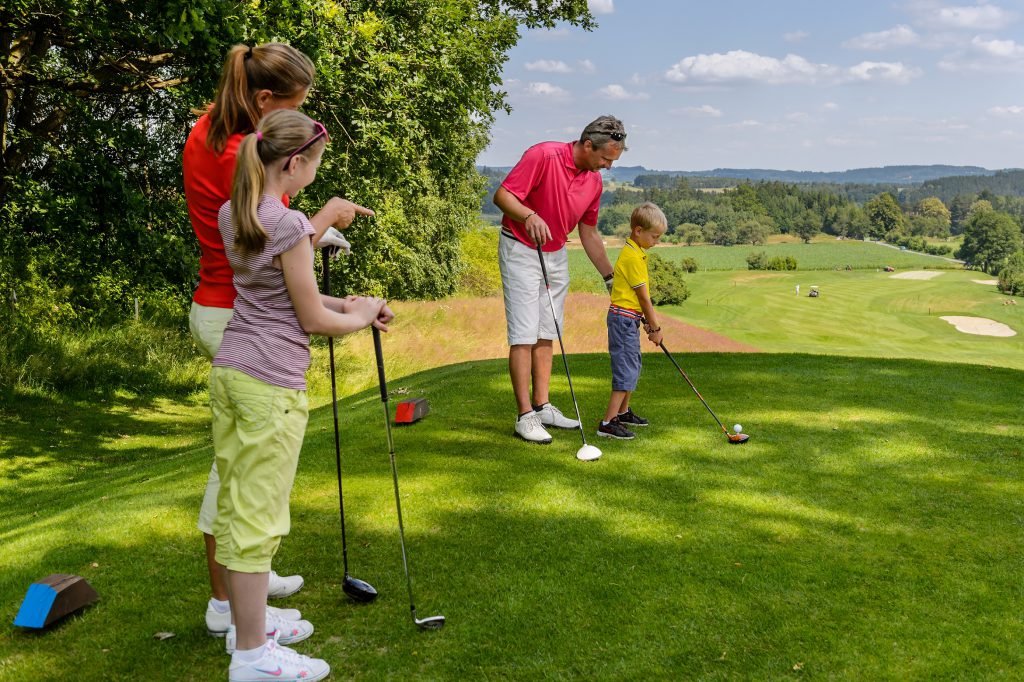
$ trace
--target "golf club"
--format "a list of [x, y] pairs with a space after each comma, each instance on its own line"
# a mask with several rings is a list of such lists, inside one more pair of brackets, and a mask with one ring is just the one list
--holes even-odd
[[[340, 451], [340, 435], [338, 415], [334, 347], [333, 337], [328, 337], [329, 357], [332, 394], [332, 405], [334, 421], [334, 435], [338, 489], [339, 493], [339, 504], [344, 575], [342, 586], [343, 591], [349, 598], [358, 603], [368, 603], [377, 598], [378, 592], [373, 586], [362, 580], [350, 576], [347, 559], [347, 549], [343, 500], [342, 477]], [[329, 249], [324, 249], [322, 253], [323, 261], [323, 293], [331, 296], [330, 273], [330, 263]]]
[[[741, 444], [749, 440], [749, 435], [738, 433], [729, 433], [728, 429], [725, 427], [701, 395], [693, 383], [665, 346], [662, 341], [659, 346], [686, 381], [705, 407], [715, 420], [723, 431], [731, 444]], [[643, 324], [646, 324], [646, 320], [642, 318]]]
[[550, 288], [546, 267], [541, 245], [539, 243], [536, 247], [542, 270], [543, 277], [559, 343], [566, 374], [583, 444], [576, 454], [577, 459], [583, 461], [592, 461], [601, 457], [602, 453], [597, 447], [587, 444], [582, 421], [572, 382], [561, 333]]
[[441, 629], [445, 623], [445, 617], [441, 615], [432, 616], [421, 619], [416, 618], [416, 609], [414, 604], [412, 586], [404, 538], [404, 530], [401, 509], [397, 470], [390, 420], [386, 382], [380, 332], [376, 327], [371, 327], [373, 336], [381, 397], [383, 406], [391, 467], [393, 475], [395, 498], [399, 527], [403, 566], [407, 582], [411, 613], [414, 624], [424, 630], [428, 629], [432, 630]]

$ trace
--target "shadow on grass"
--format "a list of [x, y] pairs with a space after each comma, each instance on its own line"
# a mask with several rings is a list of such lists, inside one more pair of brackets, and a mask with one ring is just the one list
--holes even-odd
[[[374, 583], [383, 596], [372, 606], [353, 606], [343, 600], [330, 408], [312, 413], [292, 504], [292, 529], [275, 566], [303, 572], [308, 586], [289, 602], [316, 623], [317, 634], [298, 649], [329, 659], [338, 678], [579, 679], [780, 678], [805, 674], [853, 679], [955, 677], [970, 670], [1011, 676], [1023, 664], [1019, 543], [1024, 516], [1016, 397], [1022, 373], [917, 362], [839, 359], [807, 356], [690, 355], [679, 359], [725, 423], [742, 422], [753, 440], [733, 447], [666, 359], [649, 359], [634, 404], [653, 424], [627, 444], [590, 437], [607, 397], [607, 359], [576, 355], [569, 359], [589, 438], [606, 453], [598, 463], [576, 462], [579, 433], [558, 431], [551, 447], [531, 446], [511, 438], [514, 412], [503, 361], [457, 365], [391, 381], [394, 399], [427, 396], [433, 411], [426, 421], [394, 431], [410, 562], [419, 616], [443, 613], [450, 622], [441, 633], [420, 633], [410, 623], [379, 394], [371, 389], [341, 402], [349, 559], [352, 574]], [[191, 530], [210, 454], [202, 450], [171, 461], [151, 455], [142, 467], [121, 459], [85, 473], [103, 486], [75, 490], [65, 506], [62, 490], [34, 490], [33, 504], [55, 518], [20, 517], [19, 558], [5, 561], [0, 615], [12, 617], [26, 583], [56, 569], [83, 573], [100, 591], [103, 603], [46, 638], [0, 633], [0, 659], [8, 668], [97, 680], [130, 673], [150, 680], [222, 677], [227, 660], [201, 626], [206, 589], [198, 536]], [[555, 379], [553, 397], [566, 413], [572, 412], [564, 380]], [[56, 533], [45, 548], [24, 549], [43, 527]], [[164, 643], [150, 639], [160, 629], [178, 633]]]

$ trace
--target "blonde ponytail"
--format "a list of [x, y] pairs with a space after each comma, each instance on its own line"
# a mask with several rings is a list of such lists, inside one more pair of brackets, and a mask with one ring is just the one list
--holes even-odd
[[238, 148], [236, 165], [231, 197], [232, 215], [236, 228], [234, 244], [241, 253], [248, 255], [261, 252], [265, 246], [268, 236], [258, 217], [257, 210], [265, 183], [265, 171], [263, 162], [260, 158], [258, 147], [260, 141], [257, 134], [253, 133], [245, 137]]
[[291, 110], [275, 110], [259, 121], [256, 132], [245, 136], [238, 149], [236, 165], [231, 196], [232, 220], [236, 228], [234, 245], [242, 254], [249, 255], [259, 253], [265, 248], [268, 235], [258, 216], [258, 207], [265, 188], [268, 165], [281, 162], [295, 155], [312, 157], [321, 153], [326, 141], [322, 126], [300, 112]]

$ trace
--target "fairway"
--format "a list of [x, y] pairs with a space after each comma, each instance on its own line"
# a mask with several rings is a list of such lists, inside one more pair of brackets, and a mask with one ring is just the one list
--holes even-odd
[[[664, 307], [660, 310], [678, 319], [768, 352], [793, 352], [887, 358], [911, 358], [1024, 368], [1024, 308], [1003, 304], [1010, 299], [991, 285], [972, 281], [988, 277], [976, 271], [945, 269], [928, 271], [932, 279], [902, 279], [903, 269], [890, 274], [881, 270], [888, 254], [918, 259], [916, 270], [923, 270], [921, 258], [933, 263], [939, 259], [858, 242], [800, 244], [764, 246], [771, 257], [782, 247], [803, 247], [816, 254], [817, 263], [830, 266], [820, 270], [783, 272], [749, 271], [743, 267], [730, 271], [701, 271], [683, 276], [692, 296], [681, 305]], [[992, 337], [964, 334], [940, 318], [944, 316], [967, 316], [993, 319], [1019, 332], [1013, 337]], [[847, 249], [860, 254], [866, 248], [877, 257], [872, 266], [853, 270], [835, 270]], [[572, 252], [575, 277], [590, 290], [600, 283], [583, 252]], [[677, 261], [689, 247], [669, 247], [655, 252]], [[811, 285], [820, 286], [820, 298], [807, 297]], [[671, 350], [673, 339], [666, 337], [665, 343]]]
[[[606, 453], [597, 463], [577, 463], [578, 434], [560, 431], [551, 447], [530, 446], [512, 439], [504, 361], [456, 364], [391, 381], [396, 397], [428, 397], [433, 411], [424, 422], [394, 431], [418, 615], [445, 614], [444, 631], [420, 633], [409, 619], [379, 394], [371, 388], [341, 402], [349, 558], [353, 574], [374, 584], [383, 596], [372, 606], [354, 606], [343, 598], [330, 409], [313, 412], [292, 503], [292, 532], [274, 565], [304, 574], [308, 586], [285, 604], [302, 610], [318, 630], [300, 649], [328, 659], [335, 679], [776, 679], [799, 675], [850, 680], [1014, 676], [1024, 662], [1019, 551], [1024, 505], [1018, 371], [921, 362], [770, 354], [688, 354], [680, 360], [723, 421], [742, 423], [752, 440], [732, 447], [665, 358], [649, 356], [634, 405], [653, 424], [628, 443], [593, 439]], [[0, 679], [104, 680], [129, 676], [149, 680], [221, 679], [228, 660], [202, 625], [206, 586], [194, 520], [210, 459], [200, 406], [178, 420], [139, 422], [126, 411], [104, 431], [169, 433], [180, 446], [125, 448], [124, 439], [90, 437], [88, 420], [65, 421], [60, 441], [78, 453], [59, 462], [38, 435], [49, 424], [45, 406], [28, 399], [4, 446], [3, 495], [20, 503], [4, 510], [0, 575], [3, 615], [10, 623], [27, 583], [55, 570], [84, 574], [102, 595], [100, 604], [42, 637], [8, 628], [0, 633]], [[574, 381], [589, 429], [607, 399], [607, 358], [572, 356]], [[554, 399], [567, 407], [565, 379], [555, 375]], [[176, 636], [159, 642], [152, 635], [164, 631]]]

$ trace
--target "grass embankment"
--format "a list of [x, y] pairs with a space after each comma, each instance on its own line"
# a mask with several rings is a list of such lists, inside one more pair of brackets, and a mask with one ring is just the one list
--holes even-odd
[[[371, 388], [343, 401], [345, 487], [351, 572], [377, 586], [383, 597], [368, 607], [343, 600], [330, 409], [313, 413], [292, 504], [293, 526], [275, 565], [304, 573], [308, 587], [287, 602], [312, 619], [318, 632], [298, 649], [324, 657], [335, 667], [335, 679], [579, 679], [780, 678], [809, 675], [849, 680], [1014, 676], [1024, 663], [1019, 546], [1024, 510], [1018, 401], [1022, 372], [919, 362], [760, 354], [693, 354], [681, 359], [703, 394], [728, 425], [740, 420], [753, 439], [743, 447], [731, 447], [667, 360], [649, 357], [635, 404], [654, 424], [631, 443], [598, 441], [606, 456], [589, 466], [573, 459], [579, 436], [560, 432], [551, 447], [529, 446], [512, 439], [506, 370], [503, 360], [449, 366], [390, 381], [392, 390], [428, 398], [434, 411], [424, 422], [394, 431], [418, 615], [443, 613], [449, 621], [443, 632], [419, 633], [409, 621], [379, 394]], [[22, 399], [5, 407], [2, 494], [7, 499], [0, 531], [0, 616], [11, 622], [28, 582], [54, 571], [82, 574], [99, 590], [101, 603], [46, 635], [0, 630], [0, 679], [222, 679], [228, 659], [204, 630], [205, 578], [194, 518], [212, 454], [195, 446], [193, 426], [173, 406], [155, 402], [139, 413], [134, 404], [106, 411], [93, 404], [46, 405]], [[574, 381], [589, 427], [607, 400], [606, 357], [572, 356]], [[555, 379], [556, 399], [569, 407], [565, 380]], [[151, 638], [158, 630], [177, 633], [165, 642]]]

